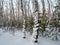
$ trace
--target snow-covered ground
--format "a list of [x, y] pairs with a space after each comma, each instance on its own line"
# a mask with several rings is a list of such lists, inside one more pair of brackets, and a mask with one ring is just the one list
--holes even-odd
[[25, 39], [22, 38], [22, 34], [24, 34], [20, 31], [17, 31], [13, 33], [14, 32], [8, 32], [10, 31], [6, 32], [0, 28], [0, 45], [60, 45], [60, 41], [53, 41], [47, 38], [41, 37], [39, 37], [38, 42], [39, 43], [36, 43], [32, 42], [31, 37], [31, 36], [28, 32], [27, 34], [27, 38]]

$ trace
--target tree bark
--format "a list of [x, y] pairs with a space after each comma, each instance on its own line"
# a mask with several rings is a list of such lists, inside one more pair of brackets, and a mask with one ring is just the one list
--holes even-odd
[[32, 39], [36, 44], [38, 42], [38, 38], [39, 30], [38, 31], [39, 27], [38, 19], [39, 13], [38, 2], [38, 0], [34, 0], [34, 17], [33, 15], [34, 19], [34, 25], [33, 30]]
[[23, 0], [21, 0], [21, 7], [23, 18], [23, 38], [26, 38], [26, 34], [25, 25], [25, 17], [23, 7]]

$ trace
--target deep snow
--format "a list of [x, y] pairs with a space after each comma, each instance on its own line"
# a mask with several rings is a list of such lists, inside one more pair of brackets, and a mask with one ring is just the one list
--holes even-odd
[[43, 37], [39, 37], [38, 42], [39, 43], [36, 43], [32, 42], [31, 37], [31, 36], [27, 31], [27, 36], [26, 37], [28, 38], [24, 39], [22, 37], [23, 34], [22, 31], [18, 31], [14, 32], [5, 31], [0, 28], [0, 45], [60, 45], [60, 41], [53, 41], [50, 39], [46, 37], [45, 38]]

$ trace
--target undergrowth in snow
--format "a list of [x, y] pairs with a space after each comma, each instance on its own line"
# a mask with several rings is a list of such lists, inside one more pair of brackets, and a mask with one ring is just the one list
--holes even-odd
[[[10, 31], [6, 32], [0, 28], [0, 45], [60, 45], [60, 41], [54, 41], [47, 37], [40, 37], [39, 35], [38, 42], [39, 43], [35, 43], [31, 40], [31, 36], [29, 32], [25, 33], [28, 35], [26, 35], [26, 39], [22, 38], [23, 36], [22, 37], [23, 33], [22, 31], [15, 31], [14, 33], [12, 32], [8, 32]], [[14, 35], [13, 36], [13, 34], [14, 34]]]

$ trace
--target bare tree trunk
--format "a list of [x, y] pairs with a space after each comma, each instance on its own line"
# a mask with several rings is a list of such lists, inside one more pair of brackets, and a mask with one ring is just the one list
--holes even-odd
[[11, 21], [10, 25], [12, 29], [12, 25], [14, 25], [12, 23], [14, 19], [15, 21], [14, 10], [13, 0], [10, 0], [10, 23]]
[[4, 0], [0, 0], [0, 16], [1, 20], [0, 18], [0, 24], [2, 27], [3, 29], [3, 7], [4, 3], [3, 5]]
[[25, 25], [25, 17], [23, 7], [23, 0], [21, 0], [21, 7], [23, 18], [23, 38], [26, 38], [26, 34]]
[[[42, 16], [43, 22], [46, 22], [45, 17], [46, 17], [45, 12], [45, 4], [44, 0], [40, 0], [42, 1]], [[42, 37], [45, 30], [45, 23], [43, 23], [43, 27], [41, 28], [43, 28], [42, 33]]]
[[7, 29], [8, 31], [8, 4], [7, 6], [8, 3], [6, 1], [6, 13], [5, 11], [6, 15], [5, 13], [6, 19], [6, 23]]
[[35, 43], [38, 42], [38, 38], [39, 30], [38, 31], [39, 27], [38, 19], [39, 13], [38, 2], [38, 0], [34, 0], [34, 25], [33, 30], [32, 39]]

